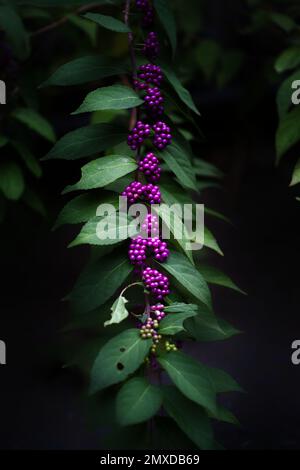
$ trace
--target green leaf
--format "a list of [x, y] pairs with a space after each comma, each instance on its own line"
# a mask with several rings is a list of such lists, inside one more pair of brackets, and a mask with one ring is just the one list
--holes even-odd
[[222, 179], [224, 176], [223, 172], [218, 168], [214, 165], [198, 157], [194, 158], [193, 162], [194, 170], [197, 175], [198, 176], [210, 178]]
[[232, 289], [242, 294], [247, 294], [239, 288], [228, 276], [218, 269], [212, 266], [205, 264], [201, 263], [199, 269], [206, 282], [218, 285]]
[[161, 153], [161, 158], [166, 162], [168, 166], [174, 173], [183, 187], [196, 191], [197, 191], [197, 184], [195, 176], [195, 173], [188, 155], [185, 151], [185, 149], [176, 143], [169, 146]]
[[107, 300], [113, 296], [115, 292], [124, 282], [132, 271], [133, 267], [129, 262], [126, 254], [120, 254], [113, 257], [111, 255], [107, 255], [91, 265], [87, 266], [86, 270], [82, 273], [70, 295], [71, 301], [75, 303], [77, 310], [84, 313], [92, 310], [104, 304]]
[[130, 329], [116, 336], [112, 339], [102, 348], [93, 365], [91, 373], [91, 379], [90, 392], [95, 393], [111, 385], [124, 381], [127, 377], [138, 369], [149, 352], [152, 345], [152, 339], [146, 340], [141, 338], [140, 333], [138, 329]]
[[24, 192], [22, 195], [22, 199], [31, 209], [35, 211], [40, 215], [44, 217], [46, 216], [46, 210], [43, 202], [39, 194], [31, 189], [27, 187], [26, 187]]
[[293, 82], [300, 79], [300, 71], [298, 68], [298, 70], [291, 75], [291, 76], [284, 80], [279, 89], [277, 95], [277, 104], [278, 112], [280, 119], [283, 119], [286, 114], [292, 105], [292, 86]]
[[282, 29], [287, 32], [290, 32], [297, 27], [296, 23], [295, 22], [290, 16], [280, 13], [275, 12], [271, 12], [269, 16], [272, 21]]
[[32, 109], [26, 108], [18, 108], [13, 112], [12, 116], [23, 124], [43, 137], [51, 142], [55, 142], [56, 139], [54, 131], [52, 127], [48, 121], [36, 111]]
[[291, 46], [281, 53], [279, 57], [277, 59], [275, 63], [275, 70], [279, 73], [285, 72], [285, 71], [296, 68], [300, 63], [300, 47], [296, 46]]
[[101, 56], [86, 56], [74, 60], [63, 65], [56, 70], [52, 76], [41, 85], [41, 87], [52, 86], [64, 86], [77, 85], [117, 75], [120, 75], [126, 72], [126, 68], [119, 65], [110, 64]]
[[29, 38], [27, 33], [24, 27], [22, 20], [12, 5], [7, 4], [3, 5], [3, 3], [0, 7], [0, 27], [5, 33], [8, 40], [12, 46], [14, 52], [18, 59], [25, 60], [29, 55], [30, 51], [30, 47]]
[[[121, 242], [125, 240], [129, 237], [129, 227], [130, 221], [127, 214], [119, 212], [115, 214], [109, 214], [102, 218], [96, 217], [93, 218], [85, 224], [79, 234], [69, 246], [69, 247], [73, 247], [84, 244], [100, 246], [113, 245]], [[130, 232], [130, 236], [135, 236], [138, 232], [138, 230]]]
[[218, 404], [217, 407], [217, 411], [215, 415], [216, 416], [210, 416], [220, 421], [224, 422], [238, 426], [240, 424], [236, 417], [234, 416], [232, 412], [221, 405]]
[[0, 189], [6, 198], [12, 200], [18, 200], [22, 195], [25, 189], [25, 185], [22, 171], [19, 165], [12, 161], [5, 161], [0, 163]]
[[222, 256], [224, 256], [224, 255], [217, 242], [214, 236], [211, 232], [207, 227], [204, 227], [204, 246], [208, 247]]
[[109, 325], [121, 323], [124, 320], [129, 316], [129, 313], [126, 307], [127, 302], [129, 301], [122, 295], [120, 295], [116, 300], [111, 308], [112, 316], [111, 314], [111, 319], [105, 322], [103, 326], [109, 326]]
[[161, 266], [176, 279], [183, 289], [188, 291], [190, 293], [197, 299], [205, 305], [210, 309], [212, 308], [211, 301], [211, 295], [208, 287], [203, 277], [199, 272], [187, 259], [184, 255], [171, 251], [168, 261]]
[[173, 70], [167, 65], [163, 63], [163, 71], [166, 77], [175, 90], [177, 94], [184, 104], [194, 112], [198, 115], [200, 115], [200, 113], [196, 106], [190, 93], [187, 89], [183, 86]]
[[13, 145], [25, 163], [30, 172], [37, 178], [40, 178], [42, 175], [42, 170], [39, 162], [31, 152], [25, 145], [18, 142], [12, 142]]
[[297, 107], [291, 111], [284, 116], [280, 123], [276, 136], [276, 144], [277, 160], [277, 164], [281, 160], [282, 156], [296, 144], [300, 139], [300, 108]]
[[176, 23], [173, 12], [170, 7], [170, 4], [168, 0], [154, 0], [154, 6], [161, 22], [169, 38], [173, 51], [173, 55], [175, 55], [177, 44], [177, 40]]
[[92, 46], [95, 47], [97, 44], [97, 26], [93, 23], [83, 18], [78, 16], [75, 14], [69, 14], [68, 16], [67, 14], [68, 21], [75, 26], [80, 30], [84, 32], [89, 39]]
[[187, 320], [185, 324], [185, 328], [190, 334], [194, 338], [198, 341], [202, 342], [223, 341], [240, 334], [240, 331], [235, 328], [223, 319], [213, 315], [208, 311], [202, 309], [197, 316], [193, 318]]
[[145, 378], [133, 378], [123, 385], [117, 396], [116, 403], [116, 407], [117, 419], [122, 426], [127, 426], [147, 421], [153, 417], [157, 413], [161, 406], [162, 402], [162, 395], [159, 388], [150, 384]]
[[188, 311], [186, 312], [176, 313], [168, 315], [160, 322], [159, 329], [160, 334], [165, 335], [175, 335], [183, 331], [185, 331], [184, 322], [189, 318], [196, 316], [199, 313], [196, 311]]
[[83, 15], [83, 17], [88, 19], [109, 30], [122, 33], [130, 33], [131, 29], [125, 24], [119, 20], [116, 19], [110, 16], [103, 15], [96, 13], [87, 13]]
[[291, 184], [290, 182], [290, 186], [293, 186], [300, 183], [300, 160], [299, 158], [294, 169]]
[[117, 207], [118, 201], [118, 196], [113, 194], [108, 193], [100, 196], [99, 194], [93, 192], [89, 192], [91, 193], [82, 194], [76, 197], [69, 202], [65, 206], [60, 213], [56, 221], [54, 228], [57, 228], [62, 225], [67, 224], [78, 224], [89, 220], [96, 216], [97, 207], [101, 204], [111, 204]]
[[202, 40], [200, 44], [195, 48], [196, 59], [196, 63], [204, 75], [207, 80], [211, 80], [216, 69], [223, 52], [219, 44], [215, 40], [205, 39], [207, 40]]
[[202, 364], [195, 361], [190, 357], [180, 352], [171, 352], [163, 356], [158, 358], [159, 363], [168, 374], [171, 379], [176, 386], [186, 397], [210, 411], [214, 414], [216, 411], [216, 392], [210, 378], [205, 371], [204, 367]]
[[88, 94], [80, 107], [74, 112], [71, 114], [77, 114], [81, 113], [97, 111], [102, 110], [117, 110], [128, 109], [140, 106], [143, 102], [132, 88], [122, 85], [112, 85], [114, 86], [103, 87], [96, 90]]
[[120, 178], [136, 170], [137, 164], [133, 158], [127, 156], [115, 155], [112, 155], [104, 157], [91, 161], [82, 167], [82, 176], [79, 182], [65, 188], [64, 193], [77, 190], [83, 190], [99, 188], [106, 186]]
[[203, 409], [188, 399], [173, 387], [165, 387], [163, 404], [166, 411], [174, 420], [182, 431], [202, 450], [212, 450], [214, 447], [213, 430], [207, 415]]
[[122, 127], [118, 127], [114, 125], [105, 123], [102, 123], [77, 129], [67, 134], [58, 141], [44, 159], [57, 159], [73, 160], [90, 156], [94, 154], [99, 153], [124, 141], [127, 137], [127, 132]]
[[178, 302], [174, 302], [173, 304], [165, 306], [164, 311], [167, 313], [189, 313], [193, 312], [198, 313], [198, 305], [194, 304], [189, 304]]

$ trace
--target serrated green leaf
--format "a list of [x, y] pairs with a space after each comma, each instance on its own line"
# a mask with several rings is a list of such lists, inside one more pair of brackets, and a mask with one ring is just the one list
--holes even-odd
[[275, 63], [275, 70], [279, 73], [285, 72], [285, 71], [296, 68], [300, 63], [300, 47], [296, 46], [291, 46], [281, 53], [279, 57], [277, 59]]
[[129, 262], [126, 254], [121, 254], [113, 256], [107, 255], [96, 262], [88, 266], [82, 273], [69, 297], [71, 301], [75, 303], [77, 310], [83, 313], [90, 311], [104, 304], [107, 300], [113, 296], [115, 292], [123, 283], [132, 271], [133, 267]]
[[71, 61], [58, 68], [51, 77], [42, 84], [41, 87], [52, 86], [54, 85], [59, 86], [64, 86], [77, 85], [117, 75], [121, 75], [126, 72], [126, 67], [122, 67], [121, 65], [116, 65], [108, 63], [102, 56], [86, 56]]
[[19, 165], [12, 161], [5, 161], [0, 163], [0, 189], [6, 198], [12, 200], [16, 200], [20, 199], [25, 188], [25, 184], [23, 174], [21, 169]]
[[82, 175], [79, 182], [65, 188], [64, 193], [71, 192], [69, 191], [83, 190], [99, 188], [106, 186], [120, 178], [136, 170], [137, 164], [133, 158], [127, 156], [115, 155], [112, 155], [104, 157], [91, 161], [82, 167]]
[[176, 23], [173, 12], [168, 1], [169, 0], [154, 0], [154, 6], [161, 22], [169, 38], [173, 51], [173, 55], [175, 55], [177, 44], [177, 38]]
[[114, 86], [103, 87], [96, 90], [88, 94], [80, 107], [74, 112], [71, 114], [77, 114], [81, 113], [97, 111], [102, 110], [117, 110], [128, 109], [140, 106], [143, 102], [137, 94], [132, 88], [122, 85], [112, 85]]
[[276, 134], [276, 143], [277, 163], [279, 163], [283, 155], [295, 145], [300, 139], [300, 108], [296, 107], [295, 109], [286, 114], [280, 122], [279, 127]]
[[36, 111], [32, 109], [28, 108], [18, 108], [13, 112], [12, 117], [13, 117], [28, 127], [35, 132], [51, 142], [54, 143], [56, 139], [54, 131], [50, 123], [42, 116]]
[[123, 33], [130, 33], [131, 29], [125, 24], [119, 20], [112, 17], [111, 16], [103, 15], [96, 13], [87, 13], [83, 15], [83, 17], [90, 20], [107, 29], [113, 31]]
[[165, 305], [164, 312], [169, 313], [185, 313], [198, 312], [198, 305], [194, 304], [188, 304], [179, 302], [175, 302], [171, 304], [166, 306]]
[[203, 277], [199, 272], [187, 259], [184, 255], [171, 251], [168, 261], [161, 266], [175, 278], [184, 290], [186, 290], [196, 298], [210, 309], [212, 308], [211, 301], [211, 295], [208, 287]]
[[152, 418], [158, 411], [162, 403], [162, 395], [159, 388], [150, 384], [145, 378], [133, 378], [123, 385], [117, 396], [116, 403], [116, 407], [117, 419], [122, 426], [126, 426], [143, 422]]
[[102, 123], [77, 129], [67, 134], [58, 141], [44, 159], [58, 159], [73, 160], [87, 157], [105, 150], [119, 144], [125, 140], [127, 136], [127, 132], [124, 128], [105, 123]]
[[202, 364], [195, 361], [190, 357], [180, 352], [171, 352], [157, 359], [176, 386], [186, 397], [210, 411], [214, 414], [216, 411], [216, 391], [207, 373], [203, 373], [205, 370]]
[[112, 339], [102, 348], [93, 365], [91, 373], [91, 379], [90, 392], [95, 393], [111, 385], [121, 382], [126, 379], [129, 375], [137, 370], [143, 362], [151, 347], [152, 343], [152, 339], [146, 340], [142, 339], [138, 329], [131, 329], [123, 332]]
[[207, 415], [203, 409], [188, 399], [173, 387], [166, 387], [164, 391], [164, 397], [163, 404], [166, 411], [174, 420], [179, 427], [197, 446], [199, 448], [203, 450], [212, 450], [214, 447], [213, 430]]

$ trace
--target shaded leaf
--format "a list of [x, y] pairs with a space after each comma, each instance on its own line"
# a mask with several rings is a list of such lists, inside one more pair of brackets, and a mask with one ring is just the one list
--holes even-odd
[[56, 139], [54, 131], [52, 127], [48, 121], [36, 111], [32, 109], [28, 108], [18, 108], [13, 112], [12, 116], [19, 121], [24, 124], [32, 130], [46, 139], [53, 143]]
[[24, 190], [25, 189], [25, 185], [22, 171], [19, 165], [12, 161], [5, 161], [0, 163], [0, 189], [6, 198], [12, 200], [17, 200], [21, 197]]
[[83, 17], [92, 21], [103, 27], [112, 31], [123, 33], [127, 33], [131, 32], [131, 29], [125, 24], [119, 20], [107, 15], [102, 15], [98, 13], [87, 13], [83, 15]]
[[80, 107], [74, 112], [71, 114], [75, 114], [103, 110], [115, 110], [128, 109], [140, 106], [143, 102], [132, 88], [122, 85], [112, 85], [114, 86], [103, 87], [96, 90], [88, 94]]
[[300, 139], [300, 108], [296, 107], [296, 108], [286, 114], [280, 122], [279, 127], [277, 131], [276, 138], [276, 144], [277, 162], [278, 164], [283, 155], [295, 145]]
[[170, 3], [166, 0], [154, 0], [154, 6], [161, 22], [169, 38], [172, 48], [174, 56], [176, 50], [177, 44], [177, 40], [176, 23], [173, 12], [170, 7]]

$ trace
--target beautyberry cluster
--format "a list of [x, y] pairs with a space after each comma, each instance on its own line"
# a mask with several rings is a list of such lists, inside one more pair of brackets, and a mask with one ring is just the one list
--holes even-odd
[[160, 90], [158, 87], [148, 87], [146, 91], [146, 95], [144, 99], [146, 112], [147, 111], [150, 115], [151, 117], [155, 119], [160, 116], [164, 113], [164, 106], [163, 108], [164, 98]]
[[150, 32], [147, 37], [144, 44], [143, 51], [146, 57], [150, 60], [155, 60], [158, 56], [160, 51], [160, 47], [157, 35], [155, 32]]
[[161, 86], [161, 85], [163, 81], [163, 74], [161, 69], [160, 66], [159, 66], [149, 63], [150, 64], [141, 65], [138, 70], [138, 73], [139, 79], [151, 85]]
[[172, 139], [171, 130], [169, 126], [163, 122], [159, 120], [153, 127], [154, 133], [155, 131], [153, 145], [154, 143], [155, 147], [161, 150], [165, 149], [169, 144], [171, 144]]
[[155, 183], [159, 181], [161, 176], [161, 169], [159, 165], [159, 161], [157, 157], [152, 153], [148, 153], [139, 163], [139, 171], [140, 171], [146, 176], [147, 180], [153, 183]]
[[154, 257], [157, 261], [162, 262], [166, 261], [169, 255], [168, 244], [157, 237], [155, 238], [143, 238], [142, 236], [138, 236], [132, 240], [129, 249], [129, 258], [132, 264], [140, 266], [144, 265], [147, 257], [153, 253]]
[[132, 130], [128, 137], [128, 144], [130, 148], [134, 151], [138, 149], [150, 135], [151, 131], [151, 126], [148, 124], [141, 121], [138, 121], [135, 126]]
[[125, 188], [126, 189], [122, 192], [122, 196], [127, 198], [129, 204], [133, 204], [139, 199], [143, 201], [147, 202], [152, 205], [153, 204], [161, 204], [161, 195], [159, 187], [152, 184], [143, 185], [142, 183], [135, 181]]
[[136, 6], [139, 10], [143, 12], [143, 24], [146, 28], [152, 25], [154, 18], [154, 10], [149, 0], [136, 0]]
[[143, 271], [143, 275], [142, 275], [145, 286], [153, 296], [155, 298], [158, 300], [161, 300], [170, 293], [169, 286], [169, 279], [161, 273], [155, 269], [148, 267]]
[[162, 304], [151, 305], [151, 312], [155, 312], [154, 313], [158, 321], [161, 321], [166, 315], [164, 311], [165, 306]]

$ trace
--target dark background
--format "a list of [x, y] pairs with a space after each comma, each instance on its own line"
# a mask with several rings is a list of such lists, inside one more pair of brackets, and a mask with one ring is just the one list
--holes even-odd
[[[199, 346], [199, 356], [211, 365], [224, 369], [233, 375], [245, 390], [246, 394], [228, 394], [224, 400], [241, 422], [240, 428], [221, 424], [216, 425], [218, 441], [230, 449], [300, 449], [300, 410], [299, 406], [300, 368], [291, 364], [291, 343], [300, 337], [298, 300], [300, 255], [300, 206], [289, 186], [293, 156], [281, 166], [275, 167], [274, 136], [277, 124], [274, 89], [270, 85], [257, 106], [243, 113], [248, 103], [244, 88], [245, 74], [255, 80], [255, 70], [264, 58], [265, 41], [260, 37], [257, 43], [244, 44], [247, 55], [247, 69], [223, 91], [202, 82], [192, 84], [192, 91], [202, 114], [201, 125], [207, 138], [200, 151], [225, 172], [224, 188], [204, 191], [204, 201], [208, 206], [221, 211], [232, 220], [233, 226], [215, 221], [213, 228], [225, 256], [220, 265], [249, 296], [243, 296], [221, 288], [213, 289], [216, 312], [241, 330], [242, 334], [225, 342], [210, 343]], [[47, 220], [42, 220], [23, 205], [10, 208], [5, 224], [1, 224], [1, 241], [0, 252], [2, 273], [0, 302], [1, 320], [0, 338], [7, 343], [7, 366], [0, 366], [0, 449], [88, 449], [101, 447], [101, 432], [87, 427], [83, 404], [84, 383], [76, 371], [62, 367], [61, 353], [64, 348], [64, 337], [61, 331], [68, 318], [68, 305], [61, 300], [70, 290], [86, 259], [88, 250], [84, 248], [66, 249], [75, 232], [73, 228], [63, 228], [51, 233], [51, 227], [62, 204], [60, 192], [72, 173], [72, 165], [60, 162], [44, 163], [43, 193], [49, 208]], [[225, 43], [240, 44], [233, 23], [231, 11], [235, 11], [234, 22], [243, 22], [243, 12], [235, 7], [224, 13], [224, 2], [214, 1], [211, 7], [205, 32]], [[60, 118], [75, 108], [66, 97], [53, 112], [58, 129], [63, 133], [64, 122]]]

